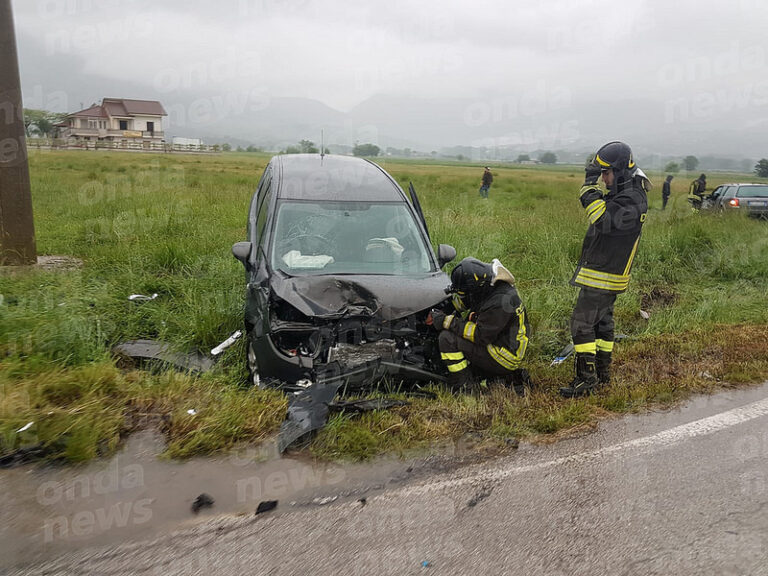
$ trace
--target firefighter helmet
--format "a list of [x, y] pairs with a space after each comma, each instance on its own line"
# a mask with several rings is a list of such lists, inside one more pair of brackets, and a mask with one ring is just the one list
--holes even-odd
[[452, 290], [460, 294], [469, 294], [477, 292], [491, 286], [494, 277], [492, 265], [481, 261], [475, 258], [469, 257], [462, 260], [453, 270], [451, 274]]
[[633, 158], [631, 149], [626, 143], [615, 141], [604, 145], [598, 151], [595, 157], [595, 161], [603, 170], [612, 169], [618, 175], [627, 170], [631, 173], [635, 171], [636, 165]]

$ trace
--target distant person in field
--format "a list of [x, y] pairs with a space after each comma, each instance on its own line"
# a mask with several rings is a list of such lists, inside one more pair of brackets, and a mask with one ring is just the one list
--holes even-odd
[[698, 178], [692, 181], [689, 190], [688, 200], [691, 204], [694, 211], [700, 211], [706, 192], [706, 174], [701, 174]]
[[[642, 227], [647, 215], [647, 192], [651, 186], [650, 181], [634, 162], [630, 147], [622, 142], [610, 142], [599, 149], [593, 160], [585, 167], [585, 180], [580, 191], [580, 200], [590, 224], [586, 233], [578, 266], [570, 282], [581, 289], [571, 319], [571, 333], [575, 354], [575, 377], [567, 386], [560, 389], [560, 395], [570, 398], [590, 394], [601, 386], [610, 384], [610, 369], [614, 344], [614, 327], [613, 310], [617, 295], [627, 290], [633, 261], [637, 251]], [[601, 175], [606, 188], [604, 193], [597, 184]]]
[[492, 184], [493, 180], [493, 176], [489, 167], [485, 166], [482, 178], [481, 186], [479, 190], [481, 197], [488, 198], [489, 194], [489, 189]]
[[673, 175], [667, 175], [666, 179], [663, 184], [662, 189], [662, 198], [663, 204], [662, 209], [664, 210], [668, 202], [669, 197], [671, 193], [671, 182], [673, 178]]

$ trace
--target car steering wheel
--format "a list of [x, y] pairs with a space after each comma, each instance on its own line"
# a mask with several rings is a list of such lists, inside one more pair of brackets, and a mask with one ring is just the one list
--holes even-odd
[[[326, 255], [331, 256], [335, 250], [332, 241], [325, 237], [318, 234], [310, 233], [301, 233], [285, 239], [281, 242], [281, 246], [300, 249], [302, 255]], [[303, 252], [307, 250], [310, 252]]]

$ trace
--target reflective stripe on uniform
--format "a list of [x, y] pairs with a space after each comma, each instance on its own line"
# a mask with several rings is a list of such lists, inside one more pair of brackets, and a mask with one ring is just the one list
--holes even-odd
[[460, 360], [464, 359], [464, 355], [463, 353], [459, 351], [460, 352], [442, 352], [441, 355], [441, 359], [444, 360]]
[[590, 287], [603, 289], [611, 291], [623, 291], [628, 287], [630, 275], [621, 275], [604, 272], [582, 267], [583, 268], [579, 268], [575, 279], [576, 283]]
[[612, 352], [614, 346], [614, 342], [600, 339], [597, 339], [595, 343], [597, 351], [608, 352]]
[[445, 317], [443, 321], [443, 329], [448, 330], [454, 318], [454, 316], [453, 315], [449, 315]]
[[451, 372], [458, 372], [468, 367], [468, 362], [465, 360], [462, 361], [454, 364], [449, 364], [447, 365], [447, 369]]
[[638, 235], [638, 237], [635, 242], [633, 248], [631, 252], [626, 266], [624, 270], [624, 275], [628, 277], [629, 271], [630, 271], [632, 262], [636, 252], [640, 237]]
[[579, 344], [574, 344], [574, 351], [578, 354], [587, 353], [591, 354], [595, 354], [597, 349], [595, 341]]
[[469, 341], [474, 342], [475, 336], [476, 324], [473, 322], [466, 322], [463, 332], [463, 337]]
[[588, 217], [591, 223], [593, 224], [605, 213], [606, 209], [606, 202], [602, 199], [597, 199], [590, 203], [585, 209]]
[[516, 310], [518, 318], [519, 326], [517, 337], [518, 346], [515, 353], [502, 346], [498, 346], [491, 344], [487, 345], [487, 350], [493, 359], [508, 370], [515, 370], [519, 367], [524, 357], [528, 343], [528, 339], [525, 324], [525, 310], [522, 305]]

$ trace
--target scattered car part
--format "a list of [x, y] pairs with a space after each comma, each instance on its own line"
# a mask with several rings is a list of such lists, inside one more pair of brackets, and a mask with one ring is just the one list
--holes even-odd
[[137, 361], [140, 365], [157, 366], [164, 368], [170, 366], [185, 372], [202, 373], [210, 370], [213, 366], [213, 359], [199, 352], [185, 354], [174, 352], [171, 344], [159, 341], [140, 339], [120, 343], [113, 348], [113, 353], [124, 360]]
[[159, 296], [158, 295], [157, 293], [154, 293], [150, 296], [148, 296], [140, 294], [132, 294], [128, 296], [128, 300], [133, 301], [150, 301], [155, 299]]
[[211, 496], [205, 493], [201, 493], [195, 500], [191, 506], [191, 511], [196, 514], [203, 508], [212, 507], [215, 501]]
[[217, 356], [225, 350], [231, 346], [242, 336], [242, 330], [237, 330], [230, 335], [227, 339], [212, 349], [210, 352], [212, 356]]
[[278, 500], [270, 500], [266, 501], [263, 501], [259, 503], [256, 509], [255, 514], [256, 515], [271, 511], [277, 508], [278, 504]]

